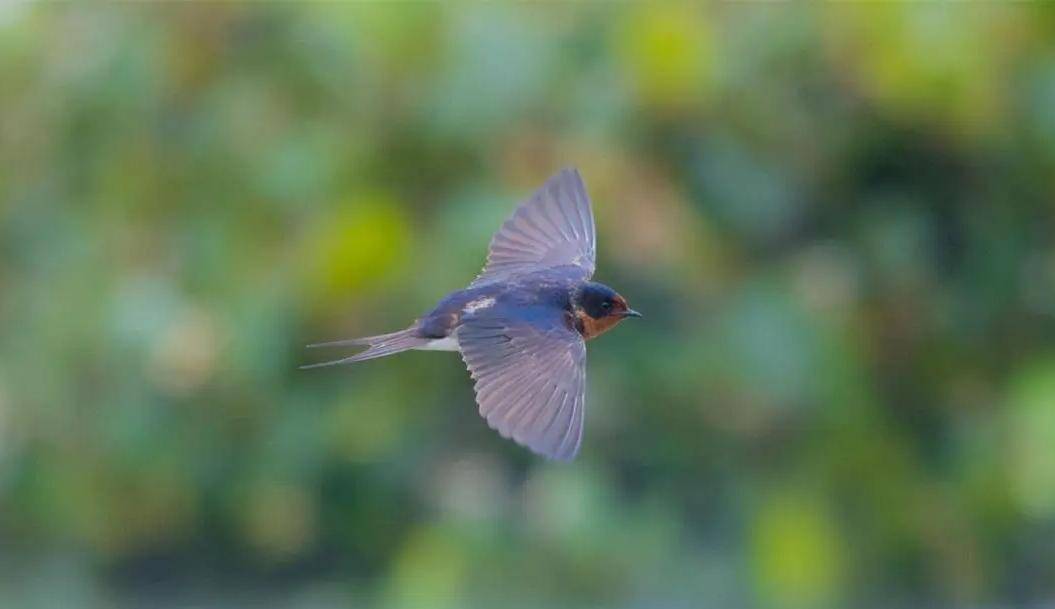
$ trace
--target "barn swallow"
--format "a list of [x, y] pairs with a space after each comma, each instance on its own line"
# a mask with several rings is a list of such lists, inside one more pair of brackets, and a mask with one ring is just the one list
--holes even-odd
[[582, 440], [585, 399], [585, 344], [630, 317], [641, 317], [622, 296], [604, 284], [590, 281], [595, 269], [595, 226], [590, 201], [577, 169], [565, 169], [547, 181], [536, 193], [520, 205], [492, 238], [485, 268], [467, 288], [450, 293], [430, 311], [404, 330], [382, 335], [309, 345], [313, 347], [366, 346], [362, 352], [342, 359], [305, 366], [311, 368], [358, 362], [410, 350], [434, 350], [459, 351], [473, 379], [478, 410], [492, 429], [547, 458], [568, 461], [576, 456]]

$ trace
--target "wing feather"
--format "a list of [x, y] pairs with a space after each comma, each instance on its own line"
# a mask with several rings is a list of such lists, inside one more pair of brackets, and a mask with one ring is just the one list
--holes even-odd
[[466, 318], [457, 332], [463, 358], [474, 380], [479, 411], [489, 425], [502, 435], [549, 458], [567, 460], [574, 458], [581, 442], [585, 381], [585, 344], [579, 334], [567, 327], [556, 310], [549, 319], [530, 322], [492, 317], [487, 313]]
[[521, 204], [492, 238], [487, 263], [473, 285], [521, 274], [556, 266], [573, 265], [581, 268], [584, 280], [592, 276], [595, 266], [595, 229], [591, 205], [580, 175], [576, 169], [565, 169], [553, 177], [529, 199]]

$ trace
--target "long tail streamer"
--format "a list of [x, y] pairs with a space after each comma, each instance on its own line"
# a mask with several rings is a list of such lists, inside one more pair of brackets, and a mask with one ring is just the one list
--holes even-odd
[[309, 369], [346, 364], [382, 357], [423, 346], [428, 343], [428, 339], [421, 338], [414, 335], [413, 328], [392, 333], [375, 336], [312, 344], [307, 347], [312, 348], [358, 346], [369, 346], [366, 350], [352, 356], [325, 362], [301, 366], [300, 369]]

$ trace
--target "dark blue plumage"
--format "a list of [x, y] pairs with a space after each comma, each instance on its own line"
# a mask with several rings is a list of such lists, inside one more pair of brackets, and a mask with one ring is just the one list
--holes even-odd
[[549, 307], [572, 314], [572, 294], [581, 281], [578, 277], [582, 270], [573, 271], [565, 266], [521, 275], [507, 280], [482, 283], [447, 295], [435, 307], [419, 320], [421, 337], [444, 338], [458, 325], [467, 304], [483, 299], [494, 298], [493, 308], [498, 309], [518, 308], [526, 312], [537, 307]]
[[346, 358], [305, 367], [327, 366], [376, 358], [411, 349], [459, 351], [473, 378], [481, 415], [501, 434], [550, 458], [568, 460], [576, 456], [581, 442], [585, 395], [585, 341], [600, 335], [628, 317], [639, 316], [620, 295], [606, 285], [590, 281], [595, 265], [595, 231], [590, 203], [577, 170], [565, 170], [548, 181], [532, 198], [522, 204], [492, 239], [486, 266], [470, 286], [445, 296], [435, 307], [404, 330], [384, 335], [327, 343], [314, 346], [368, 346], [364, 351]]

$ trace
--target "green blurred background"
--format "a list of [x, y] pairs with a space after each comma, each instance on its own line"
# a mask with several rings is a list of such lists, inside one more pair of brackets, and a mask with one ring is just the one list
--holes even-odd
[[[492, 608], [979, 607], [1047, 606], [1055, 597], [1055, 5], [895, 5], [860, 7], [710, 5], [436, 6], [221, 4], [147, 6], [0, 5], [0, 607]], [[599, 236], [599, 279], [619, 289], [648, 317], [590, 343], [587, 430], [580, 458], [570, 465], [546, 463], [498, 437], [477, 417], [468, 375], [454, 354], [410, 353], [345, 369], [297, 371], [320, 356], [303, 344], [399, 329], [480, 270], [490, 235], [518, 202], [563, 165], [579, 166], [594, 200]]]

